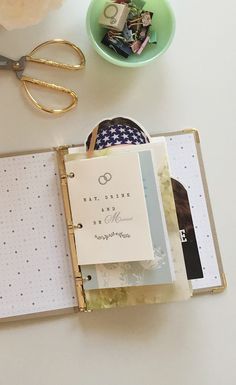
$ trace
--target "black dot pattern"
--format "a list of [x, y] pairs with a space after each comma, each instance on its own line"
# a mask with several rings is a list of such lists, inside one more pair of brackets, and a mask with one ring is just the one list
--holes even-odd
[[75, 292], [70, 258], [68, 258], [69, 252], [61, 192], [57, 166], [56, 154], [52, 152], [46, 152], [37, 154], [12, 157], [0, 158], [0, 176], [1, 180], [0, 191], [0, 272], [1, 276], [0, 285], [0, 318], [13, 316], [35, 312], [39, 312], [76, 306]]
[[194, 139], [194, 134], [190, 133], [186, 133], [181, 135], [175, 135], [167, 137], [167, 145], [172, 177], [181, 182], [187, 190], [189, 198], [192, 215], [198, 246], [201, 261], [204, 273], [204, 278], [192, 281], [192, 285], [194, 289], [199, 289], [221, 285], [221, 281], [214, 243], [211, 228], [205, 196], [204, 187], [201, 174], [201, 170], [198, 158], [197, 146]]

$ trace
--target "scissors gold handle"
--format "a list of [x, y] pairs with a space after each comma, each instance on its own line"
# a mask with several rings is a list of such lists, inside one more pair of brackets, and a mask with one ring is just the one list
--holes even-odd
[[[53, 39], [55, 40], [50, 40], [39, 45], [35, 48], [32, 50], [30, 54], [26, 56], [27, 61], [46, 65], [63, 69], [73, 70], [77, 70], [82, 69], [85, 67], [85, 59], [84, 55], [80, 49], [79, 47], [78, 47], [74, 44], [68, 41], [60, 39]], [[38, 58], [32, 56], [42, 48], [49, 45], [54, 45], [56, 44], [61, 44], [66, 45], [73, 49], [80, 59], [80, 63], [74, 65], [61, 63], [54, 61], [46, 59]]]
[[[25, 76], [23, 76], [21, 80], [22, 82], [27, 95], [29, 98], [37, 108], [43, 111], [50, 113], [64, 113], [71, 110], [72, 109], [77, 105], [78, 99], [78, 98], [75, 92], [69, 89], [60, 86], [35, 79]], [[29, 90], [28, 83], [38, 86], [46, 88], [51, 90], [70, 95], [71, 99], [72, 99], [69, 105], [61, 109], [55, 109], [47, 107], [38, 102], [37, 101], [33, 96]]]
[[[46, 82], [41, 80], [32, 78], [23, 74], [27, 63], [28, 62], [36, 63], [53, 67], [58, 69], [75, 70], [79, 70], [85, 68], [85, 58], [83, 53], [77, 46], [70, 42], [65, 40], [59, 39], [55, 39], [43, 43], [34, 48], [30, 54], [22, 57], [20, 60], [16, 61], [0, 56], [0, 69], [11, 69], [15, 71], [18, 78], [22, 82], [27, 95], [34, 105], [39, 109], [46, 112], [54, 114], [63, 113], [69, 111], [77, 105], [78, 98], [75, 92], [62, 86], [51, 83]], [[74, 65], [57, 62], [52, 60], [35, 57], [34, 54], [38, 52], [43, 47], [57, 44], [61, 44], [69, 46], [77, 55], [79, 58], [79, 63]], [[58, 109], [45, 106], [34, 98], [29, 88], [30, 83], [31, 84], [53, 91], [60, 93], [69, 95], [71, 100], [70, 99], [70, 104], [63, 108]]]

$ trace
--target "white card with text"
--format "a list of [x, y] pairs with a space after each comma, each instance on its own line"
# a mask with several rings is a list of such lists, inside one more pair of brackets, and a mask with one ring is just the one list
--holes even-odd
[[137, 153], [125, 153], [110, 157], [105, 156], [100, 158], [82, 159], [71, 160], [66, 162], [66, 173], [73, 173], [74, 177], [68, 179], [68, 184], [72, 214], [74, 226], [78, 225], [79, 228], [75, 229], [75, 238], [79, 265], [148, 260], [154, 260], [154, 255], [143, 183], [139, 157]]

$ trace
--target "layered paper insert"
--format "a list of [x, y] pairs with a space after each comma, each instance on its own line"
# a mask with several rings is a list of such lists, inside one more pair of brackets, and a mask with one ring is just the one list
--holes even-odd
[[66, 162], [66, 172], [74, 177], [68, 178], [68, 185], [71, 204], [73, 222], [75, 230], [75, 237], [78, 256], [78, 261], [81, 266], [88, 265], [135, 261], [154, 260], [154, 255], [147, 208], [138, 153], [123, 153], [116, 156], [86, 159], [76, 159]]
[[[91, 279], [85, 282], [86, 290], [118, 287], [139, 286], [145, 285], [166, 284], [172, 283], [175, 277], [170, 245], [165, 217], [157, 172], [160, 156], [157, 154], [163, 146], [163, 142], [160, 143], [140, 146], [128, 146], [125, 148], [120, 148], [121, 153], [123, 152], [127, 153], [128, 147], [131, 152], [137, 153], [140, 162], [142, 179], [145, 195], [150, 230], [154, 255], [154, 260], [137, 261], [122, 263], [114, 263], [90, 265], [83, 265], [81, 268], [83, 277], [90, 277]], [[85, 152], [78, 155], [68, 155], [65, 159], [81, 159], [86, 156]], [[105, 152], [111, 160], [119, 154], [111, 149]], [[97, 151], [95, 155], [98, 157], [104, 156], [104, 151]]]
[[[82, 275], [85, 279], [87, 274], [91, 275], [92, 279], [84, 282], [84, 287], [88, 308], [101, 308], [131, 305], [141, 303], [166, 302], [186, 299], [191, 296], [191, 289], [187, 279], [179, 233], [167, 159], [166, 144], [164, 138], [159, 138], [158, 143], [139, 146], [115, 147], [93, 153], [95, 157], [107, 156], [111, 159], [119, 153], [130, 152], [138, 153], [141, 161], [142, 176], [145, 190], [145, 196], [149, 212], [149, 216], [153, 237], [153, 243], [158, 249], [160, 255], [153, 261], [135, 262], [88, 266], [81, 266]], [[77, 152], [84, 149], [71, 149], [71, 154], [65, 160], [86, 156]]]

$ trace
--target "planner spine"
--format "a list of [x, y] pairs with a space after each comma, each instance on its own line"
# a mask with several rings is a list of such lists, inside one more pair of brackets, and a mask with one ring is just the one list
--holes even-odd
[[58, 162], [61, 184], [62, 193], [65, 212], [66, 219], [67, 223], [67, 230], [70, 250], [75, 282], [77, 298], [79, 307], [79, 311], [84, 312], [88, 311], [86, 301], [84, 289], [83, 284], [83, 279], [80, 267], [78, 264], [77, 253], [75, 241], [75, 236], [74, 231], [77, 226], [74, 226], [72, 219], [72, 215], [71, 210], [68, 189], [68, 182], [67, 184], [68, 179], [73, 177], [72, 173], [67, 175], [66, 172], [64, 160], [64, 156], [68, 153], [68, 146], [64, 146], [56, 148], [57, 152]]

